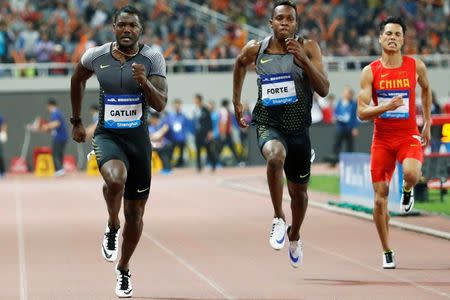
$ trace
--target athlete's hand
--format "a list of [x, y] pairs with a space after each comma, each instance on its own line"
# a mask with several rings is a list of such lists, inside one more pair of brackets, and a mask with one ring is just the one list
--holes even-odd
[[138, 83], [142, 85], [146, 83], [147, 79], [146, 75], [145, 74], [145, 66], [142, 64], [133, 63], [132, 66], [132, 71], [133, 79], [135, 79]]
[[299, 41], [297, 39], [293, 38], [288, 38], [284, 41], [286, 41], [286, 48], [287, 52], [293, 54], [296, 63], [301, 66], [309, 59], [304, 49], [303, 44], [303, 39]]
[[427, 146], [431, 138], [431, 130], [429, 125], [423, 127], [421, 137], [422, 137], [422, 141], [421, 143], [423, 147]]
[[86, 139], [86, 132], [84, 126], [81, 124], [77, 124], [79, 125], [73, 126], [72, 133], [72, 139], [78, 143], [84, 143]]
[[242, 103], [238, 103], [240, 104], [234, 105], [234, 107], [235, 117], [238, 123], [241, 128], [248, 128], [249, 126], [249, 125], [245, 120], [243, 117], [243, 107]]
[[404, 105], [404, 102], [402, 97], [401, 96], [397, 96], [393, 98], [392, 97], [391, 101], [386, 104], [387, 105], [388, 111], [392, 111], [398, 108], [399, 107]]

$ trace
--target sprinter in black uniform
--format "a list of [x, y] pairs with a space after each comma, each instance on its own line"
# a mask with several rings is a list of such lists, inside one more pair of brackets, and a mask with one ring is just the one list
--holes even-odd
[[[297, 19], [296, 8], [292, 1], [275, 1], [270, 24], [274, 34], [259, 42], [250, 41], [237, 57], [234, 70], [233, 99], [235, 115], [241, 128], [249, 127], [243, 117], [243, 107], [241, 101], [241, 93], [247, 66], [255, 62], [258, 81], [259, 96], [253, 112], [253, 121], [256, 126], [258, 141], [262, 153], [267, 163], [267, 178], [274, 211], [274, 217], [269, 239], [270, 246], [279, 251], [284, 246], [286, 230], [290, 242], [289, 251], [290, 262], [293, 267], [298, 267], [302, 260], [303, 250], [300, 234], [300, 228], [306, 212], [308, 199], [307, 190], [311, 164], [311, 147], [308, 128], [311, 124], [312, 93], [316, 92], [323, 97], [328, 94], [329, 82], [323, 66], [320, 48], [316, 42], [295, 36], [297, 29]], [[283, 168], [286, 175], [289, 194], [291, 198], [292, 224], [286, 228], [285, 215], [282, 208], [283, 180]]]
[[80, 118], [82, 97], [86, 81], [95, 73], [100, 84], [99, 109], [99, 121], [93, 139], [93, 145], [100, 171], [105, 183], [103, 187], [103, 194], [106, 201], [109, 216], [101, 249], [103, 257], [108, 261], [116, 261], [118, 249], [118, 239], [120, 230], [119, 215], [123, 195], [125, 222], [123, 229], [123, 240], [120, 259], [115, 269], [117, 278], [116, 293], [117, 297], [132, 297], [129, 267], [129, 261], [137, 245], [143, 230], [143, 216], [146, 202], [149, 195], [151, 179], [151, 148], [146, 123], [148, 106], [159, 112], [166, 106], [167, 98], [166, 66], [162, 55], [148, 46], [137, 43], [143, 30], [140, 12], [132, 6], [125, 6], [117, 11], [114, 17], [113, 30], [117, 41], [89, 49], [85, 52], [76, 68], [71, 80], [71, 88], [73, 139], [77, 142], [84, 142], [86, 137], [85, 129]]

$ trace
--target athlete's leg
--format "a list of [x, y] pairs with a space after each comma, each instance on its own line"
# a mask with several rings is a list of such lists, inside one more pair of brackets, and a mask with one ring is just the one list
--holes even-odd
[[109, 218], [108, 219], [108, 224], [110, 228], [118, 228], [120, 224], [118, 215], [120, 210], [122, 197], [127, 176], [127, 170], [125, 164], [120, 160], [110, 160], [102, 165], [101, 170], [101, 174], [105, 182], [103, 186], [103, 193], [106, 203], [108, 211]]
[[418, 160], [414, 158], [405, 158], [402, 164], [403, 169], [404, 189], [409, 190], [416, 185], [419, 180], [421, 176], [421, 173], [422, 163]]
[[281, 218], [285, 221], [285, 216], [282, 207], [283, 186], [284, 184], [283, 168], [285, 160], [286, 155], [286, 151], [283, 144], [277, 140], [270, 140], [264, 144], [262, 151], [263, 155], [267, 162], [266, 171], [269, 188], [272, 202], [274, 209], [274, 217]]
[[299, 234], [301, 226], [303, 222], [306, 212], [308, 204], [308, 200], [307, 189], [308, 183], [301, 184], [292, 182], [288, 180], [288, 189], [291, 200], [292, 221], [291, 228], [289, 232], [289, 241], [296, 241], [300, 238]]
[[140, 239], [143, 229], [143, 217], [145, 209], [145, 206], [147, 199], [135, 200], [128, 200], [124, 199], [124, 207], [125, 223], [123, 229], [123, 239], [121, 255], [118, 265], [118, 270], [129, 270], [129, 262], [132, 255]]
[[390, 250], [389, 239], [389, 220], [390, 218], [388, 208], [388, 200], [389, 186], [388, 182], [379, 182], [373, 183], [374, 193], [375, 191], [375, 196], [373, 214], [373, 219], [375, 223], [380, 240], [384, 251]]

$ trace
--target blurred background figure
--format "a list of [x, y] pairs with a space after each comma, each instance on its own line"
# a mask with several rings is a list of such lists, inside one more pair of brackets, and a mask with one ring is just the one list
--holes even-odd
[[196, 106], [194, 113], [194, 124], [196, 155], [196, 163], [197, 171], [200, 172], [203, 168], [201, 160], [201, 153], [202, 149], [206, 149], [207, 157], [207, 161], [211, 162], [211, 168], [214, 172], [216, 168], [217, 159], [216, 154], [214, 147], [213, 136], [213, 129], [211, 115], [210, 111], [206, 107], [203, 103], [203, 96], [200, 94], [196, 94], [194, 98], [194, 102]]
[[0, 178], [6, 175], [6, 169], [5, 164], [3, 144], [7, 142], [8, 137], [7, 132], [7, 125], [6, 120], [2, 117], [4, 116], [0, 115]]
[[49, 98], [47, 105], [48, 112], [50, 113], [50, 120], [46, 123], [41, 126], [40, 131], [50, 133], [52, 137], [52, 154], [55, 167], [55, 176], [61, 176], [65, 174], [63, 166], [63, 161], [65, 149], [67, 142], [68, 138], [68, 134], [65, 119], [62, 113], [59, 109], [56, 100], [53, 98]]
[[169, 127], [169, 131], [168, 136], [170, 140], [172, 145], [172, 149], [171, 160], [174, 160], [175, 149], [178, 149], [178, 157], [175, 163], [174, 167], [181, 167], [185, 166], [184, 152], [185, 152], [187, 138], [189, 131], [189, 120], [182, 110], [182, 103], [181, 99], [174, 99], [174, 112], [167, 114], [166, 121]]
[[346, 86], [343, 92], [342, 97], [338, 100], [334, 109], [334, 118], [336, 122], [336, 131], [334, 144], [333, 149], [333, 159], [330, 165], [335, 166], [339, 160], [339, 154], [342, 149], [342, 144], [345, 143], [347, 152], [354, 152], [354, 137], [358, 136], [358, 132], [357, 125], [358, 127], [357, 110], [357, 103], [354, 97], [354, 93], [350, 86]]
[[[237, 152], [235, 143], [232, 134], [233, 122], [234, 114], [230, 110], [229, 106], [230, 102], [228, 99], [223, 99], [221, 103], [221, 107], [219, 111], [219, 134], [220, 142], [218, 146], [217, 157], [220, 161], [221, 153], [226, 145], [231, 151], [234, 159], [234, 164], [238, 164], [240, 161], [240, 159]], [[223, 165], [227, 165], [223, 162], [222, 163]]]
[[[442, 144], [441, 140], [442, 134], [442, 125], [434, 125], [432, 126], [431, 127], [431, 140], [430, 142], [431, 152], [439, 152], [441, 144]], [[434, 91], [432, 91], [432, 95], [431, 114], [433, 115], [442, 113], [442, 110], [440, 104], [438, 103], [436, 95]]]
[[98, 105], [94, 104], [90, 106], [89, 111], [91, 115], [91, 122], [86, 128], [86, 139], [92, 139], [96, 129], [99, 117], [99, 112]]
[[[248, 136], [250, 127], [245, 128], [239, 127], [239, 134], [241, 145], [240, 161], [239, 165], [244, 165], [248, 158]], [[243, 103], [243, 117], [245, 121], [247, 124], [251, 124], [252, 120], [252, 115], [249, 104], [247, 103]], [[235, 120], [234, 116], [233, 119]]]
[[158, 154], [161, 160], [163, 168], [160, 173], [166, 175], [172, 172], [171, 158], [172, 150], [172, 146], [168, 137], [169, 128], [168, 124], [161, 119], [160, 113], [156, 112], [150, 112], [150, 120], [148, 128], [150, 140], [152, 145], [153, 150]]

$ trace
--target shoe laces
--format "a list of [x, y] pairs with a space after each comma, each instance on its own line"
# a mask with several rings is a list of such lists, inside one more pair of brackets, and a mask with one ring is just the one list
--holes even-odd
[[276, 233], [275, 232], [280, 230], [280, 227], [279, 226], [282, 221], [281, 219], [277, 218], [277, 219], [273, 221], [271, 230], [270, 235], [270, 237], [274, 237], [272, 236]]
[[391, 250], [390, 252], [386, 252], [384, 253], [385, 257], [386, 263], [391, 263], [393, 262], [393, 258]]
[[131, 275], [129, 271], [118, 270], [120, 273], [118, 280], [119, 281], [120, 289], [125, 291], [129, 289], [129, 284]]
[[411, 191], [408, 192], [404, 191], [403, 192], [403, 203], [401, 204], [405, 205], [409, 204], [411, 197]]
[[111, 229], [110, 227], [109, 232], [105, 233], [105, 235], [107, 239], [107, 246], [108, 250], [116, 250], [116, 237], [118, 230], [119, 229]]

